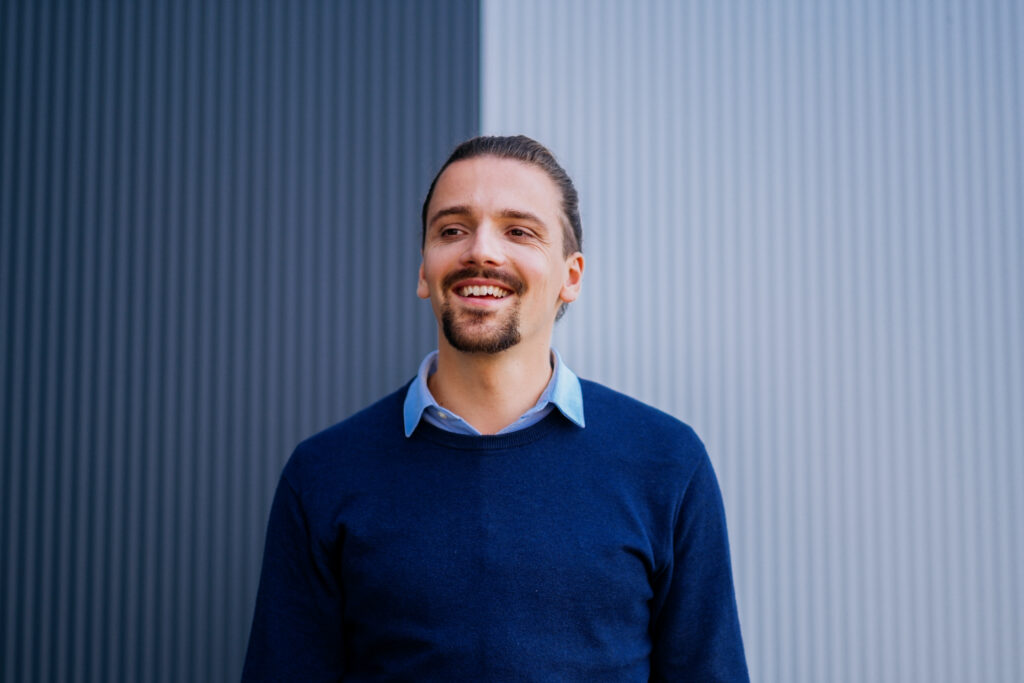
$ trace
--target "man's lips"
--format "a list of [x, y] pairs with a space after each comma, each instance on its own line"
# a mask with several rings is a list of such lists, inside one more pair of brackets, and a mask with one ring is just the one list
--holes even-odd
[[491, 269], [462, 269], [446, 276], [442, 284], [445, 290], [449, 290], [455, 293], [459, 298], [475, 300], [500, 300], [514, 294], [521, 294], [525, 289], [524, 283], [514, 275]]

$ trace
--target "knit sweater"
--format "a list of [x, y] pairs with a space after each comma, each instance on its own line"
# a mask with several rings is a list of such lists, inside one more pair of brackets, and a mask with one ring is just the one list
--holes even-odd
[[587, 427], [581, 429], [555, 411], [533, 427], [497, 437], [450, 434], [422, 421], [409, 439], [402, 429], [403, 389], [300, 444], [284, 468], [272, 505], [253, 624], [243, 676], [244, 681], [748, 681], [733, 587], [724, 513], [717, 482], [702, 443], [690, 428], [673, 417], [595, 383], [581, 380]]

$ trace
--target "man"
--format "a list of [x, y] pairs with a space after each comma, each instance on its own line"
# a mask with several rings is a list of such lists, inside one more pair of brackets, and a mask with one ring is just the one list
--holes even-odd
[[243, 678], [247, 680], [560, 681], [747, 680], [719, 490], [704, 448], [692, 430], [674, 418], [597, 384], [579, 380], [549, 346], [555, 319], [579, 295], [584, 267], [577, 195], [570, 179], [547, 149], [527, 137], [475, 138], [460, 145], [438, 173], [423, 205], [422, 261], [416, 294], [430, 301], [439, 324], [438, 350], [427, 356], [413, 382], [368, 408], [300, 444], [283, 471], [271, 512], [259, 591]]

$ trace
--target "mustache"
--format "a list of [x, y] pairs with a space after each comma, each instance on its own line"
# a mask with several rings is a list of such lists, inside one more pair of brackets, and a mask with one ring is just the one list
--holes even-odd
[[526, 288], [525, 282], [513, 274], [490, 268], [476, 268], [468, 267], [453, 272], [444, 277], [442, 284], [444, 290], [450, 289], [460, 280], [477, 278], [493, 280], [501, 283], [518, 295], [523, 293]]

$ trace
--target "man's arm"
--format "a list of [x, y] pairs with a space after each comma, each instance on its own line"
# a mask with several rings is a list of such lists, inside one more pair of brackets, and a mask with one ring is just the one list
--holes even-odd
[[343, 646], [342, 631], [343, 593], [337, 579], [337, 552], [332, 543], [325, 544], [317, 537], [315, 524], [287, 477], [287, 467], [277, 487], [271, 510], [255, 611], [242, 678], [245, 682], [266, 681], [338, 681], [343, 675]]
[[724, 510], [718, 484], [706, 453], [688, 483], [676, 520], [673, 541], [673, 557], [656, 578], [652, 618], [651, 681], [749, 681], [742, 642], [731, 569]]

